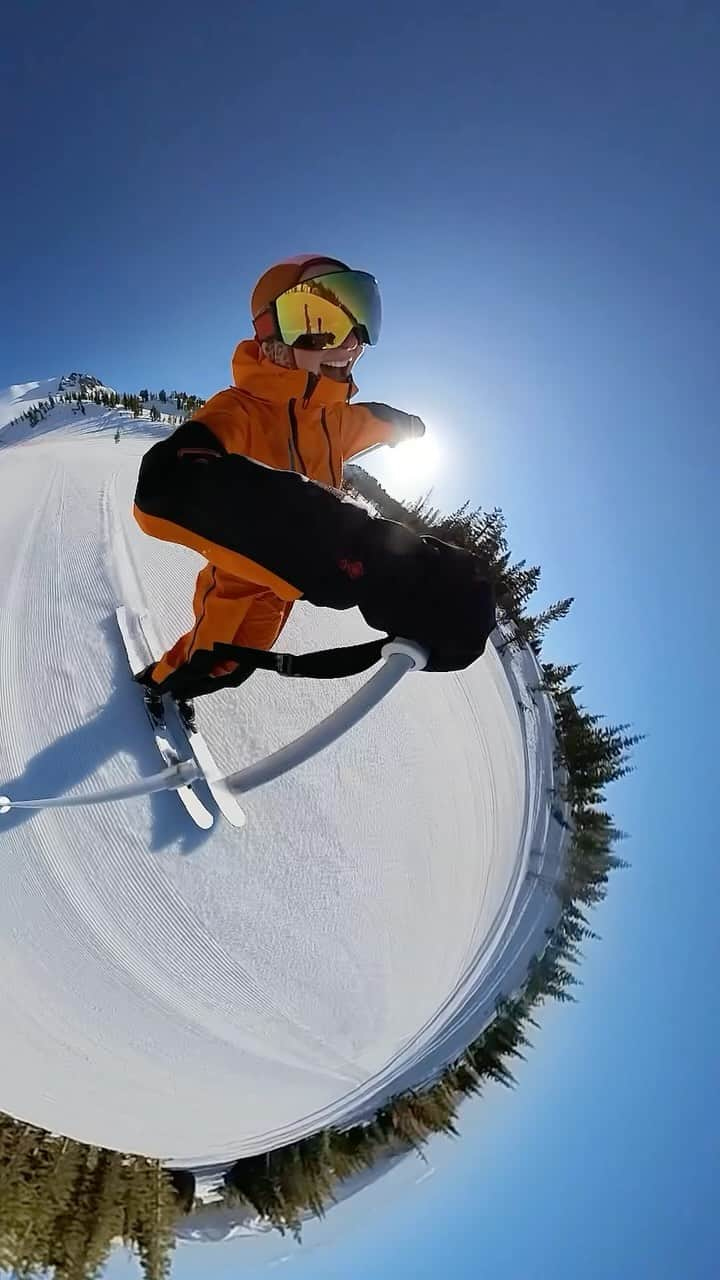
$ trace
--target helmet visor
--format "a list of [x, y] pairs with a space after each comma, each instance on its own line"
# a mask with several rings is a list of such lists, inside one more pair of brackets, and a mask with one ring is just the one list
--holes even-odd
[[282, 294], [275, 300], [275, 307], [278, 329], [284, 343], [312, 350], [332, 349], [341, 345], [353, 330], [358, 330], [361, 341], [374, 345], [378, 340], [381, 322], [381, 301], [377, 282], [373, 276], [364, 272], [348, 270], [325, 274], [305, 280]]

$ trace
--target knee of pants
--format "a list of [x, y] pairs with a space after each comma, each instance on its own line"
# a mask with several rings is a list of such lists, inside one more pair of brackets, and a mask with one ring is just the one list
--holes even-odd
[[236, 629], [232, 643], [253, 648], [269, 649], [275, 642], [283, 627], [292, 606], [280, 600], [271, 593], [267, 593], [262, 597], [254, 601]]
[[214, 642], [230, 643], [252, 648], [269, 649], [276, 640], [293, 606], [256, 584], [233, 578], [210, 565], [201, 571], [197, 581], [194, 602], [196, 618], [194, 626], [173, 645], [156, 665], [153, 678], [162, 681], [200, 649], [212, 649]]

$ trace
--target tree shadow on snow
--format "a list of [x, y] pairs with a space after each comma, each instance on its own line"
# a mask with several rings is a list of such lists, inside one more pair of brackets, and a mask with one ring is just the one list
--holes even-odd
[[[128, 763], [127, 777], [116, 777], [103, 785], [116, 786], [137, 777], [159, 773], [164, 766], [155, 745], [143, 705], [141, 691], [131, 681], [124, 651], [114, 616], [102, 624], [114, 662], [111, 693], [105, 704], [84, 723], [58, 738], [37, 754], [28, 764], [23, 774], [13, 779], [0, 779], [0, 793], [16, 800], [61, 796], [94, 776], [100, 765], [122, 752], [132, 757], [135, 767]], [[148, 796], [152, 815], [151, 851], [159, 852], [178, 842], [184, 855], [197, 851], [211, 833], [196, 827], [173, 791], [163, 791]], [[17, 809], [0, 816], [0, 834], [33, 819], [38, 811]], [[130, 822], [133, 800], [108, 803], [118, 824]], [[214, 811], [213, 803], [205, 796], [210, 808]]]

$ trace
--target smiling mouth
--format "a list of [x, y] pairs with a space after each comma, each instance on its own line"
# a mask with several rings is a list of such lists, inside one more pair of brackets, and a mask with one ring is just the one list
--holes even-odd
[[323, 375], [339, 381], [343, 381], [347, 379], [351, 365], [351, 361], [345, 360], [346, 361], [334, 362], [330, 361], [321, 363], [320, 368]]

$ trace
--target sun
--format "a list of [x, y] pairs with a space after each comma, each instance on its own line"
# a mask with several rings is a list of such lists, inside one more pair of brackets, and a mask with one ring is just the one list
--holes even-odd
[[428, 491], [436, 482], [445, 462], [445, 451], [435, 438], [427, 437], [410, 440], [397, 445], [394, 449], [387, 448], [380, 451], [373, 457], [373, 470], [382, 484], [398, 499], [418, 497]]

